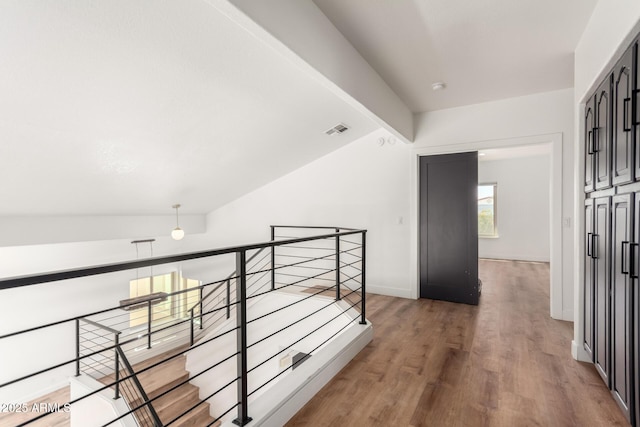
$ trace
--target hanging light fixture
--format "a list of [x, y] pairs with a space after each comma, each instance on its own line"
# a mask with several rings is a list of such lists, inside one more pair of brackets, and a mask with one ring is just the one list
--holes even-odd
[[181, 206], [180, 204], [176, 204], [172, 206], [176, 211], [176, 227], [171, 233], [171, 237], [175, 240], [180, 240], [184, 237], [185, 233], [179, 226], [179, 219], [178, 210]]
[[[144, 280], [139, 278], [139, 269], [136, 267], [136, 277], [135, 281], [136, 291], [136, 296], [126, 299], [120, 301], [120, 308], [126, 311], [134, 311], [152, 305], [152, 306], [166, 301], [168, 297], [168, 294], [164, 292], [154, 292], [154, 283], [153, 266], [150, 266], [149, 287], [149, 292], [140, 296], [140, 282]], [[139, 249], [138, 245], [144, 243], [149, 243], [150, 249], [150, 257], [153, 258], [153, 243], [156, 239], [146, 239], [144, 240], [135, 240], [131, 242], [136, 248], [136, 261], [139, 261]]]

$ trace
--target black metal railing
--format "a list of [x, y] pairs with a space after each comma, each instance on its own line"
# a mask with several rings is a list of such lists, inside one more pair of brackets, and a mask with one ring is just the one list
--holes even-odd
[[[76, 346], [75, 357], [53, 362], [48, 366], [10, 379], [0, 375], [0, 391], [73, 365], [75, 375], [88, 374], [105, 384], [66, 403], [74, 404], [109, 389], [113, 389], [115, 398], [126, 395], [130, 409], [106, 425], [133, 414], [141, 425], [170, 425], [207, 402], [216, 404], [226, 394], [231, 394], [230, 403], [215, 406], [216, 417], [209, 426], [236, 411], [235, 424], [244, 425], [251, 421], [249, 405], [278, 378], [291, 370], [285, 369], [273, 375], [263, 372], [274, 359], [286, 360], [291, 356], [290, 368], [294, 369], [353, 323], [366, 324], [365, 284], [366, 258], [366, 230], [326, 227], [272, 226], [269, 242], [43, 274], [4, 279], [0, 279], [0, 290], [59, 281], [84, 280], [150, 266], [179, 265], [234, 254], [235, 272], [220, 280], [203, 280], [206, 284], [166, 294], [162, 299], [174, 299], [187, 308], [185, 316], [175, 316], [175, 310], [153, 308], [152, 299], [132, 301], [129, 305], [138, 304], [147, 321], [137, 330], [131, 330], [131, 313], [126, 304], [1, 335], [0, 348], [4, 351], [22, 351], [12, 346], [10, 341], [69, 324], [75, 325]], [[185, 353], [192, 354], [202, 349], [219, 353], [204, 366], [190, 372], [189, 378], [150, 398], [138, 379], [140, 375], [178, 357], [184, 353], [167, 355], [157, 362], [140, 368], [131, 365], [127, 354], [141, 339], [144, 343], [143, 350], [153, 347], [154, 337], [181, 336], [190, 346]], [[202, 393], [203, 399], [174, 418], [161, 423], [152, 403], [190, 381], [209, 383], [208, 376], [221, 377], [228, 363], [234, 363], [236, 372], [226, 380]], [[266, 310], [261, 298], [270, 295], [274, 306]], [[50, 415], [43, 412], [20, 425], [26, 425]], [[273, 331], [264, 325], [279, 325]], [[268, 352], [263, 351], [267, 344], [272, 345]], [[271, 343], [278, 341], [277, 351]], [[229, 340], [233, 345], [222, 345]], [[255, 305], [255, 313], [249, 309]]]
[[121, 332], [85, 318], [77, 318], [76, 323], [76, 377], [85, 374], [97, 380], [103, 384], [112, 385], [114, 392], [114, 399], [118, 400], [122, 396], [132, 411], [138, 424], [143, 427], [154, 427], [162, 425], [156, 412], [120, 344], [120, 338]]
[[[200, 288], [200, 296], [198, 300], [188, 311], [191, 319], [190, 338], [190, 344], [193, 345], [198, 337], [203, 336], [211, 330], [216, 328], [223, 321], [230, 318], [233, 306], [237, 276], [236, 270], [227, 276], [224, 280], [205, 293]], [[270, 254], [262, 247], [246, 260], [246, 271], [250, 278], [247, 284], [247, 293], [251, 295], [261, 291], [265, 286], [269, 285], [267, 271], [271, 271], [270, 262], [266, 257]], [[258, 272], [262, 274], [253, 275]], [[225, 310], [220, 310], [221, 306]]]
[[[130, 409], [141, 427], [161, 427], [162, 423], [151, 401], [147, 395], [128, 359], [119, 344], [116, 348], [116, 355], [115, 359], [117, 368], [115, 375], [115, 386], [116, 390], [120, 387]], [[119, 383], [120, 377], [127, 378]], [[118, 397], [116, 391], [116, 398]]]

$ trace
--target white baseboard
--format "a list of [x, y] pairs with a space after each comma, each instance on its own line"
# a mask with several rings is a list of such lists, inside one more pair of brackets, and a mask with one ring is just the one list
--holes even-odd
[[371, 285], [366, 284], [366, 292], [376, 294], [396, 297], [412, 299], [416, 299], [412, 295], [412, 291], [409, 289], [402, 289]]
[[572, 340], [571, 347], [571, 353], [573, 358], [578, 361], [591, 363], [591, 361], [588, 355], [581, 345], [579, 345], [574, 341], [576, 340]]

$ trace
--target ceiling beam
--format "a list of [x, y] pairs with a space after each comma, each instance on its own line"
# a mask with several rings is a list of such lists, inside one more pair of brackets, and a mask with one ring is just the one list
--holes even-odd
[[311, 0], [272, 0], [267, 2], [251, 0], [205, 0], [210, 4], [264, 43], [278, 52], [350, 105], [404, 142], [409, 143], [414, 140], [413, 113], [408, 108]]

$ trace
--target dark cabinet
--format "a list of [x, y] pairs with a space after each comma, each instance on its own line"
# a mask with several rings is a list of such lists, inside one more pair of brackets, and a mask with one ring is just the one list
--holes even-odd
[[614, 399], [633, 426], [640, 427], [640, 190], [640, 92], [638, 88], [640, 73], [638, 65], [639, 46], [637, 39], [625, 52], [586, 102], [584, 112], [584, 181], [586, 196], [585, 205], [583, 311], [582, 325], [584, 332], [582, 346], [611, 392]]
[[634, 177], [634, 143], [633, 108], [633, 69], [634, 49], [629, 49], [614, 68], [613, 75], [613, 121], [612, 144], [612, 184], [617, 185], [633, 182]]
[[633, 243], [633, 194], [628, 194], [613, 196], [611, 207], [611, 237], [612, 241], [611, 254], [611, 323], [610, 342], [611, 350], [610, 373], [611, 390], [616, 401], [626, 416], [630, 421], [634, 381], [633, 383], [632, 336], [632, 314], [633, 306], [631, 277], [636, 275], [635, 266], [631, 266], [632, 252], [636, 252], [637, 244]]
[[633, 242], [630, 248], [630, 256], [631, 260], [630, 271], [631, 286], [630, 293], [630, 297], [632, 300], [631, 331], [632, 351], [630, 357], [632, 361], [633, 378], [634, 382], [632, 412], [632, 424], [636, 426], [640, 426], [640, 381], [638, 377], [640, 373], [640, 289], [637, 287], [640, 286], [640, 252], [639, 248], [640, 238], [640, 192], [635, 192], [633, 219]]
[[594, 359], [593, 346], [594, 340], [594, 319], [593, 315], [594, 311], [594, 277], [593, 273], [594, 265], [593, 251], [594, 235], [593, 221], [594, 219], [594, 199], [585, 199], [585, 235], [586, 239], [585, 244], [584, 267], [584, 296], [583, 319], [584, 335], [583, 346], [593, 363]]
[[584, 181], [585, 185], [585, 192], [590, 192], [595, 189], [594, 182], [594, 167], [595, 159], [593, 147], [594, 141], [595, 113], [595, 94], [587, 102], [585, 108], [585, 129], [584, 133], [585, 137], [585, 148], [584, 152], [585, 166], [585, 177]]
[[640, 124], [640, 112], [638, 94], [638, 84], [640, 81], [639, 75], [640, 73], [638, 65], [638, 54], [640, 49], [638, 40], [631, 48], [633, 57], [632, 68], [632, 112], [631, 114], [633, 119], [632, 124], [634, 131], [633, 140], [634, 138], [634, 160], [635, 178], [640, 180], [640, 129], [637, 128]]
[[598, 88], [595, 95], [595, 125], [592, 131], [591, 143], [594, 160], [594, 186], [597, 191], [611, 186], [611, 145], [612, 123], [612, 107], [611, 84], [612, 76], [609, 76]]
[[594, 200], [594, 229], [592, 246], [594, 293], [594, 363], [604, 382], [610, 387], [610, 323], [609, 319], [610, 307], [610, 277], [609, 273], [610, 251], [610, 197], [603, 197]]

